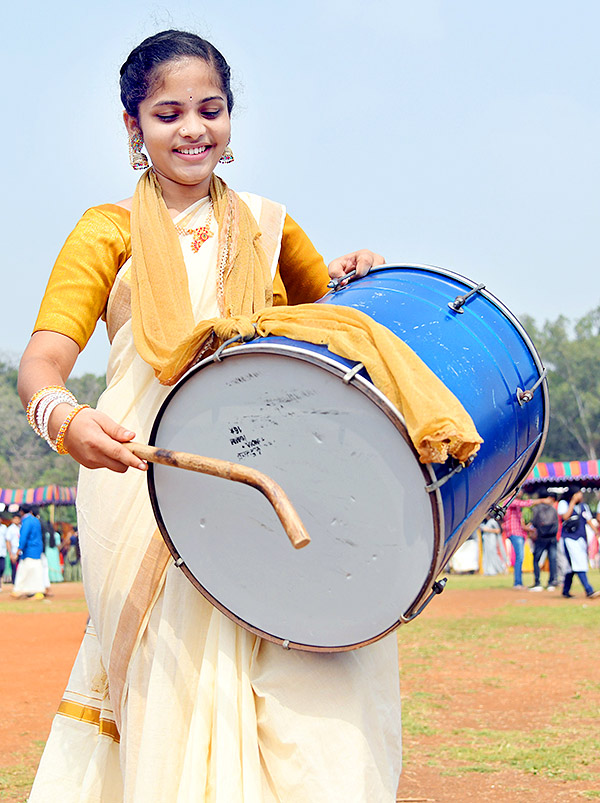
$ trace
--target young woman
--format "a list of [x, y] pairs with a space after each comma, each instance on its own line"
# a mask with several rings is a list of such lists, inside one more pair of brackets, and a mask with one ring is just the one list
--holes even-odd
[[[147, 167], [142, 143], [152, 165], [141, 177], [133, 198], [89, 209], [68, 239], [53, 270], [31, 341], [22, 359], [18, 389], [32, 425], [60, 451], [69, 452], [82, 466], [78, 495], [78, 524], [90, 622], [43, 757], [29, 801], [93, 801], [245, 801], [394, 801], [401, 760], [397, 644], [394, 635], [356, 652], [326, 655], [286, 651], [239, 628], [210, 605], [174, 566], [156, 527], [145, 483], [146, 466], [123, 445], [132, 439], [147, 440], [154, 417], [171, 384], [199, 355], [191, 335], [208, 319], [247, 315], [270, 305], [312, 302], [325, 293], [328, 271], [310, 241], [281, 205], [253, 195], [233, 193], [214, 173], [219, 163], [230, 159], [232, 97], [227, 63], [211, 44], [187, 32], [165, 31], [144, 41], [130, 55], [121, 70], [121, 92], [133, 166]], [[111, 345], [106, 389], [95, 410], [78, 405], [63, 386], [100, 317], [105, 318]], [[360, 276], [383, 259], [366, 250], [333, 261], [328, 274], [339, 277], [355, 268]]]
[[571, 590], [574, 575], [577, 575], [583, 587], [587, 597], [594, 598], [600, 596], [600, 591], [594, 591], [587, 577], [587, 571], [589, 567], [586, 525], [588, 521], [593, 527], [595, 521], [587, 505], [583, 504], [583, 493], [577, 489], [571, 496], [570, 500], [563, 499], [559, 502], [557, 512], [562, 521], [562, 527], [561, 538], [563, 551], [567, 562], [563, 585], [562, 595], [567, 598], [572, 597]]

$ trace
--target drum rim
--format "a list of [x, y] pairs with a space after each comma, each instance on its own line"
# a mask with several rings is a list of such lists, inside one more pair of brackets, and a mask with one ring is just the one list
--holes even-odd
[[[381, 632], [362, 641], [334, 646], [310, 645], [275, 636], [251, 624], [225, 606], [206, 589], [188, 568], [171, 537], [161, 513], [154, 477], [154, 463], [148, 463], [147, 484], [153, 513], [162, 537], [177, 566], [198, 591], [223, 614], [246, 630], [280, 646], [302, 651], [328, 653], [350, 651], [375, 642], [392, 632], [420, 606], [429, 592], [439, 573], [444, 529], [444, 510], [440, 490], [425, 492], [430, 500], [433, 529], [432, 559], [424, 581], [414, 600], [404, 612], [399, 612], [398, 619]], [[232, 356], [251, 353], [267, 353], [304, 360], [323, 368], [342, 379], [348, 372], [348, 366], [329, 356], [304, 347], [285, 343], [269, 343], [268, 339], [229, 346], [216, 358], [214, 353], [191, 368], [174, 386], [163, 401], [154, 419], [148, 442], [150, 446], [155, 446], [157, 433], [162, 419], [173, 397], [190, 379], [206, 366]], [[409, 447], [422, 473], [425, 485], [435, 481], [436, 477], [430, 464], [424, 464], [419, 461], [417, 452], [408, 435], [403, 417], [400, 412], [372, 382], [356, 373], [349, 384], [353, 384], [384, 412]]]
[[[530, 458], [524, 466], [508, 493], [502, 498], [505, 499], [511, 496], [515, 489], [521, 486], [538, 461], [543, 451], [549, 430], [550, 408], [548, 381], [546, 376], [539, 387], [542, 393], [544, 412], [543, 428], [536, 449], [532, 450]], [[529, 351], [540, 376], [545, 369], [538, 351], [526, 330], [520, 321], [505, 304], [485, 287], [477, 291], [499, 309], [515, 328]], [[386, 263], [372, 268], [365, 278], [380, 271], [396, 269], [418, 269], [435, 273], [455, 279], [471, 289], [476, 288], [479, 283], [454, 271], [438, 266], [422, 263]], [[339, 291], [331, 290], [324, 298]], [[356, 279], [350, 279], [347, 286], [351, 286]]]

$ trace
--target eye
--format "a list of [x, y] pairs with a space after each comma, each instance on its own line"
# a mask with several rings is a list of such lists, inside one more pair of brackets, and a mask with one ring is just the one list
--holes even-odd
[[222, 109], [217, 109], [219, 110], [203, 110], [202, 112], [202, 116], [209, 119], [213, 119], [217, 117], [221, 113]]
[[156, 115], [158, 119], [164, 122], [171, 122], [177, 119], [178, 115], [176, 114], [158, 114]]

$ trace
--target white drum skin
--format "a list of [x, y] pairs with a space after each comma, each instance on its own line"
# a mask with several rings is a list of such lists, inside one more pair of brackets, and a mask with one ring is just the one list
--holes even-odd
[[322, 650], [349, 649], [379, 638], [396, 626], [428, 582], [436, 549], [435, 498], [424, 489], [431, 472], [420, 464], [406, 438], [403, 424], [389, 403], [367, 382], [360, 379], [344, 384], [345, 365], [296, 349], [263, 344], [230, 349], [222, 362], [204, 364], [186, 377], [158, 418], [151, 440], [162, 448], [190, 452], [246, 464], [270, 476], [284, 488], [312, 538], [309, 546], [294, 551], [268, 501], [255, 490], [237, 483], [157, 465], [151, 468], [155, 512], [173, 554], [183, 559], [188, 574], [202, 593], [234, 619], [265, 637], [300, 648]]

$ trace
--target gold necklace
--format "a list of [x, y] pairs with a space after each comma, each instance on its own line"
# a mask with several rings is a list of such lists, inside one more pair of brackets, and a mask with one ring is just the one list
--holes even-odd
[[215, 234], [211, 229], [211, 225], [213, 213], [213, 205], [211, 201], [207, 218], [206, 223], [199, 228], [189, 229], [176, 225], [177, 232], [181, 235], [188, 235], [192, 236], [191, 247], [193, 252], [197, 253], [204, 242], [205, 242]]

